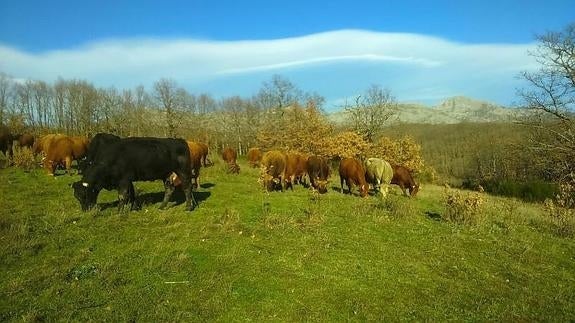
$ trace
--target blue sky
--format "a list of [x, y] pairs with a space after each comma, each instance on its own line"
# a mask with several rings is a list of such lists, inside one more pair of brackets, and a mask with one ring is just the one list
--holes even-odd
[[285, 76], [303, 90], [317, 92], [326, 97], [328, 110], [336, 107], [347, 98], [352, 98], [374, 84], [389, 88], [399, 101], [434, 104], [449, 96], [463, 95], [507, 105], [516, 101], [515, 88], [522, 85], [516, 76], [520, 71], [538, 67], [526, 52], [534, 46], [534, 35], [550, 30], [560, 30], [569, 23], [575, 22], [575, 1], [305, 1], [31, 1], [0, 1], [0, 70], [18, 79], [38, 79], [53, 81], [59, 77], [86, 79], [98, 86], [128, 88], [142, 84], [150, 89], [153, 82], [163, 77], [171, 78], [192, 93], [208, 92], [217, 97], [233, 95], [250, 96], [275, 74]]

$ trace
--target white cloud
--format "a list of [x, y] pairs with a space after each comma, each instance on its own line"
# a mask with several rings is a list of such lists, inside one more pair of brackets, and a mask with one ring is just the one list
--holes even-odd
[[[498, 89], [503, 82], [512, 83], [519, 71], [533, 68], [535, 63], [527, 54], [527, 50], [533, 48], [534, 44], [462, 44], [424, 35], [400, 33], [384, 33], [356, 30], [341, 30], [291, 38], [272, 40], [212, 41], [189, 39], [120, 39], [95, 42], [77, 48], [56, 50], [39, 53], [29, 53], [0, 44], [0, 70], [17, 78], [26, 78], [53, 81], [58, 77], [87, 79], [101, 86], [131, 87], [141, 84], [148, 85], [163, 77], [172, 78], [185, 87], [202, 88], [202, 84], [209, 82], [212, 90], [218, 93], [218, 88], [225, 87], [229, 77], [250, 79], [263, 73], [288, 73], [297, 71], [300, 80], [306, 84], [295, 83], [306, 90], [319, 90], [312, 86], [320, 81], [326, 87], [339, 88], [338, 79], [355, 79], [358, 84], [385, 83], [394, 91], [397, 86], [400, 99], [408, 100], [414, 98], [424, 100], [445, 93], [465, 90], [464, 83], [472, 90], [474, 84], [481, 87], [492, 83]], [[380, 68], [389, 68], [394, 72], [382, 73], [380, 83], [377, 77], [365, 78], [348, 70], [346, 75], [325, 79], [322, 75], [341, 65], [367, 63]], [[337, 97], [351, 95], [355, 90], [342, 88]], [[248, 95], [252, 93], [236, 93], [240, 95]]]

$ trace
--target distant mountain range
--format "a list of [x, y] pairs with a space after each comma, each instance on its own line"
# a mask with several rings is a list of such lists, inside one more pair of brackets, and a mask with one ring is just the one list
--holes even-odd
[[[389, 124], [402, 123], [445, 124], [452, 124], [464, 122], [474, 122], [478, 123], [487, 122], [509, 122], [526, 115], [527, 112], [523, 109], [513, 108], [508, 108], [487, 102], [461, 96], [449, 98], [438, 105], [431, 107], [419, 104], [397, 104], [396, 111]], [[329, 120], [337, 124], [342, 124], [346, 122], [346, 111], [339, 111], [328, 115]]]

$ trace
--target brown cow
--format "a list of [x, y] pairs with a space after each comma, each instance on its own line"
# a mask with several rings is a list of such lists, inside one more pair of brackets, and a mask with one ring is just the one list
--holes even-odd
[[[199, 186], [199, 182], [200, 168], [202, 164], [202, 159], [204, 151], [204, 147], [202, 147], [202, 144], [192, 141], [188, 140], [187, 143], [190, 154], [192, 171], [191, 172], [192, 186], [192, 190], [196, 190]], [[176, 187], [181, 185], [182, 183], [181, 181], [175, 173], [171, 173], [169, 177], [170, 182]]]
[[77, 136], [73, 137], [69, 137], [73, 142], [73, 148], [72, 146], [73, 151], [74, 159], [78, 160], [85, 157], [87, 153], [90, 141], [88, 138], [81, 136]]
[[255, 168], [260, 166], [260, 162], [262, 159], [262, 152], [259, 148], [255, 147], [251, 147], [248, 151], [248, 163], [249, 161], [251, 167]]
[[74, 151], [73, 153], [74, 141], [70, 137], [64, 136], [56, 139], [50, 140], [50, 144], [48, 148], [45, 152], [46, 153], [46, 157], [43, 162], [44, 163], [44, 167], [48, 172], [49, 175], [53, 176], [57, 166], [64, 163], [66, 171], [72, 176], [71, 169], [71, 164], [74, 159]]
[[237, 153], [235, 149], [228, 147], [223, 150], [222, 155], [223, 161], [227, 164], [228, 168], [227, 170], [229, 173], [233, 173], [238, 174], [240, 170], [240, 166], [236, 163], [237, 157]]
[[213, 165], [213, 163], [209, 160], [208, 156], [209, 152], [209, 148], [207, 144], [199, 142], [197, 143], [201, 148], [201, 166], [206, 167]]
[[359, 192], [361, 197], [367, 196], [368, 191], [369, 187], [365, 179], [365, 170], [362, 163], [358, 160], [354, 158], [344, 158], [340, 163], [339, 170], [341, 190], [343, 194], [343, 184], [345, 180], [351, 195], [354, 184], [359, 186]]
[[313, 188], [317, 190], [322, 194], [327, 192], [327, 187], [328, 181], [331, 171], [325, 159], [321, 157], [317, 156], [310, 156], [307, 160], [306, 165], [307, 173], [310, 179], [310, 183]]
[[[410, 170], [403, 166], [396, 165], [392, 165], [393, 171], [393, 177], [391, 181], [391, 185], [392, 184], [398, 185], [406, 196], [410, 196], [415, 197], [419, 189], [419, 185], [415, 183]], [[409, 195], [407, 194], [409, 190]]]
[[18, 141], [18, 145], [21, 147], [23, 147], [32, 148], [34, 144], [35, 140], [34, 136], [32, 134], [28, 133], [23, 133], [25, 134], [18, 135], [16, 140]]
[[286, 156], [286, 161], [285, 180], [284, 178], [286, 190], [289, 186], [293, 191], [293, 185], [296, 183], [301, 182], [304, 175], [306, 171], [306, 164], [307, 156], [297, 153], [287, 153]]
[[50, 146], [54, 140], [61, 138], [66, 137], [65, 135], [61, 134], [48, 134], [44, 136], [35, 141], [34, 145], [33, 146], [33, 151], [36, 155], [37, 154], [44, 152], [46, 155]]
[[70, 137], [63, 135], [53, 135], [53, 136], [42, 142], [42, 146], [48, 148], [42, 148], [47, 156], [43, 161], [44, 167], [48, 172], [49, 175], [54, 175], [57, 165], [64, 165], [68, 174], [72, 175], [71, 168], [72, 161], [81, 159], [86, 156], [89, 143], [89, 139], [80, 136], [74, 137]]
[[248, 161], [250, 165], [250, 166], [254, 168], [259, 167], [259, 164], [262, 157], [262, 153], [260, 149], [255, 147], [254, 148], [250, 148], [247, 154]]
[[283, 190], [282, 182], [285, 177], [286, 160], [286, 156], [282, 152], [275, 150], [266, 152], [263, 156], [260, 164], [261, 168], [261, 179], [262, 179], [264, 188], [269, 191], [273, 191], [277, 189]]

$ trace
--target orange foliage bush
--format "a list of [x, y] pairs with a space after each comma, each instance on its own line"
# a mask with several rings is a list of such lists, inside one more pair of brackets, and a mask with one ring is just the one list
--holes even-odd
[[376, 143], [371, 146], [369, 153], [371, 157], [376, 157], [384, 159], [390, 162], [390, 163], [404, 166], [411, 170], [418, 172], [422, 171], [424, 168], [424, 162], [421, 153], [421, 146], [415, 142], [415, 140], [409, 136], [405, 136], [398, 140], [394, 140], [387, 137], [381, 137]]
[[318, 149], [317, 154], [328, 158], [345, 158], [349, 157], [358, 158], [365, 157], [370, 148], [370, 144], [362, 138], [363, 137], [355, 132], [347, 131], [328, 137], [320, 138], [318, 144], [319, 148]]

